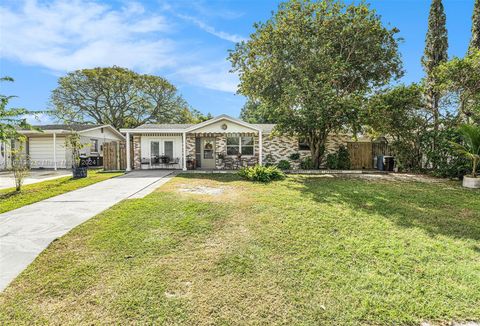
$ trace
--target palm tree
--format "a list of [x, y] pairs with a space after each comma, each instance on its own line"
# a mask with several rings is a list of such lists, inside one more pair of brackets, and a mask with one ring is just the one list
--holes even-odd
[[472, 124], [465, 124], [460, 126], [458, 130], [461, 135], [462, 135], [464, 142], [463, 144], [460, 144], [452, 142], [452, 144], [459, 154], [463, 155], [471, 160], [472, 160], [472, 175], [475, 179], [477, 176], [477, 166], [480, 161], [480, 126]]

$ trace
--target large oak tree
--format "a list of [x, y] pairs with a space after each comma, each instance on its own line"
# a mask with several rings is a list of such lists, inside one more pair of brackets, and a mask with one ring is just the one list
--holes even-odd
[[240, 82], [238, 92], [268, 108], [268, 113], [277, 123], [277, 131], [286, 134], [295, 134], [306, 139], [310, 145], [311, 153], [316, 169], [320, 166], [328, 134], [345, 128], [354, 129], [359, 126], [359, 111], [365, 95], [374, 89], [388, 83], [392, 77], [401, 75], [401, 62], [395, 35], [398, 31], [394, 28], [390, 29], [383, 26], [379, 16], [364, 3], [347, 6], [339, 1], [321, 1], [317, 2], [294, 0], [280, 4], [278, 10], [267, 22], [254, 24], [255, 30], [248, 41], [239, 43], [229, 57], [235, 71], [239, 72]]
[[197, 111], [191, 110], [185, 100], [179, 95], [175, 86], [162, 77], [137, 73], [128, 69], [114, 66], [113, 67], [88, 69], [74, 71], [59, 79], [57, 88], [51, 94], [52, 114], [59, 119], [67, 123], [76, 123], [91, 122], [99, 124], [109, 124], [117, 128], [135, 127], [145, 123], [188, 123], [200, 118]]

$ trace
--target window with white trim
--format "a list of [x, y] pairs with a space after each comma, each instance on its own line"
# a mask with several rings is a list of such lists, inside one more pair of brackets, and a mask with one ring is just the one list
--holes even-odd
[[227, 155], [234, 156], [239, 154], [240, 153], [243, 155], [254, 155], [254, 138], [249, 136], [246, 136], [242, 137], [227, 137]]

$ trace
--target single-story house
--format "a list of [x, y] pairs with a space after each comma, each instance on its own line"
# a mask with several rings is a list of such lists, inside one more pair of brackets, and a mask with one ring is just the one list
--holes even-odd
[[[26, 140], [22, 150], [28, 159], [30, 168], [70, 168], [72, 164], [72, 157], [71, 152], [66, 143], [66, 137], [73, 133], [78, 133], [81, 143], [85, 145], [80, 151], [80, 156], [88, 161], [89, 165], [98, 166], [102, 166], [103, 148], [103, 144], [107, 142], [118, 141], [125, 141], [124, 136], [118, 131], [110, 125], [98, 125], [86, 124], [60, 125], [40, 125], [35, 127], [41, 130], [20, 130], [19, 132], [25, 136]], [[19, 141], [9, 141], [0, 144], [0, 169], [6, 169], [11, 167], [11, 149], [20, 147]]]
[[[129, 139], [134, 140], [127, 142], [126, 154], [127, 158], [127, 170], [136, 169], [169, 168], [186, 170], [191, 168], [208, 169], [228, 169], [238, 167], [239, 162], [244, 165], [262, 164], [266, 162], [277, 162], [281, 160], [289, 160], [291, 154], [298, 153], [302, 158], [310, 155], [310, 150], [307, 144], [297, 137], [277, 135], [273, 132], [275, 124], [253, 124], [225, 115], [221, 115], [213, 119], [196, 124], [145, 124], [133, 129], [119, 129]], [[327, 151], [336, 151], [340, 145], [352, 141], [352, 135], [344, 134], [330, 136], [327, 142]], [[359, 141], [371, 141], [368, 139], [362, 139]], [[129, 157], [133, 154], [133, 160]]]

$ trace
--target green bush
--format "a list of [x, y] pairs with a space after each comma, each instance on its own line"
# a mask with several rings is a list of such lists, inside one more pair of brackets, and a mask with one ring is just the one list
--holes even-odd
[[296, 161], [300, 159], [300, 153], [297, 152], [295, 153], [290, 154], [289, 159], [293, 161]]
[[289, 161], [285, 160], [282, 160], [280, 161], [275, 165], [280, 169], [283, 170], [290, 170], [291, 168], [291, 163]]
[[313, 161], [311, 157], [305, 157], [305, 158], [301, 160], [300, 164], [300, 168], [304, 170], [309, 170], [314, 168], [314, 166]]
[[338, 150], [337, 155], [338, 160], [337, 167], [338, 169], [343, 170], [349, 170], [351, 166], [350, 156], [348, 150], [345, 146], [341, 145]]
[[338, 157], [337, 153], [328, 153], [326, 159], [326, 165], [327, 169], [337, 169], [338, 163]]
[[252, 181], [257, 181], [266, 183], [271, 181], [284, 179], [285, 175], [280, 169], [274, 166], [266, 166], [257, 165], [250, 167], [246, 167], [239, 170], [238, 175], [245, 179]]
[[326, 158], [326, 166], [328, 169], [339, 170], [346, 170], [350, 169], [351, 164], [348, 150], [345, 146], [341, 145], [336, 153], [329, 153]]

